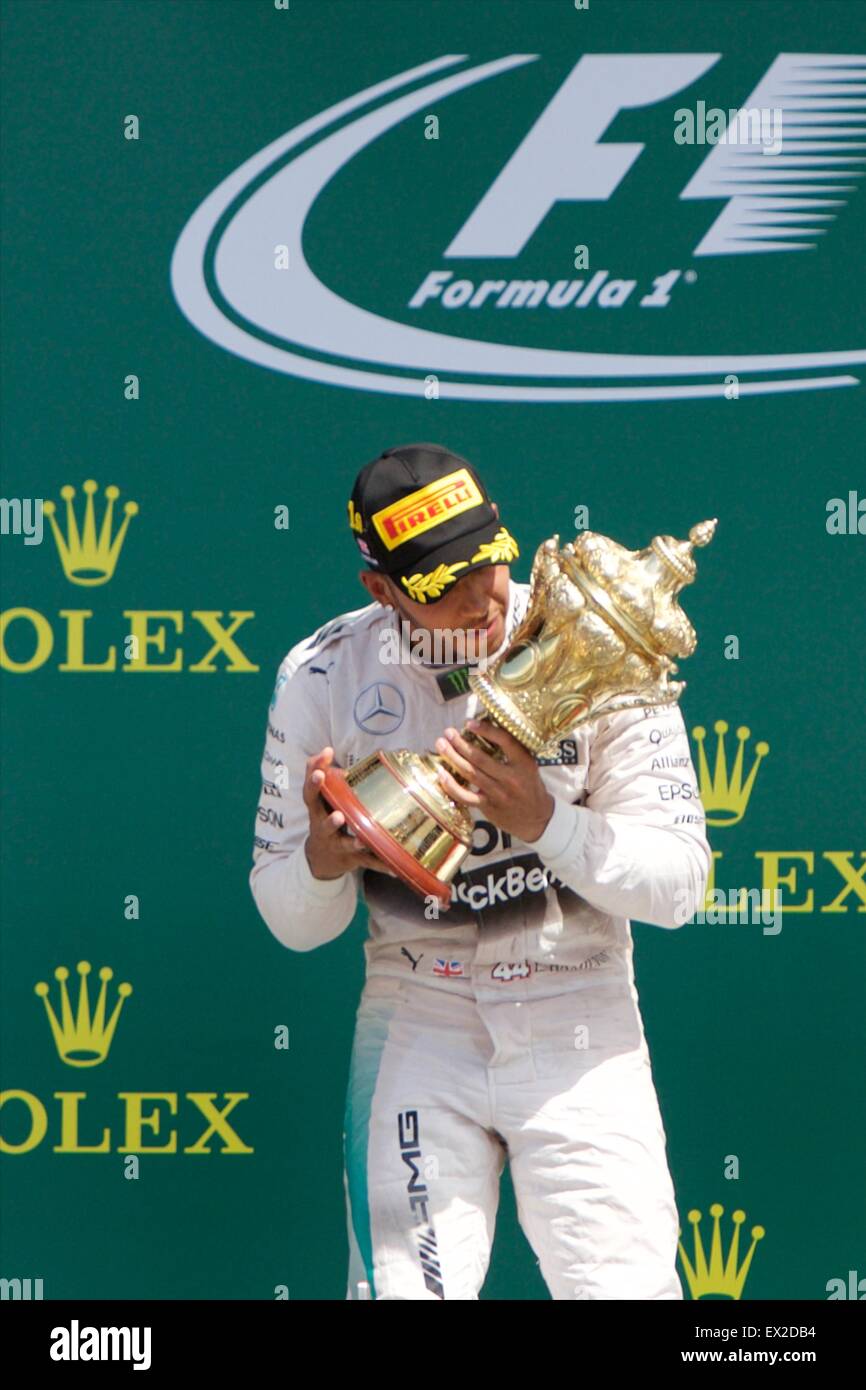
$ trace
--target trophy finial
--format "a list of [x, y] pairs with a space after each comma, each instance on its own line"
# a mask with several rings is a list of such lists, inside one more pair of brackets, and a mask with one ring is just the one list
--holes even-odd
[[702, 547], [708, 544], [713, 538], [717, 524], [717, 518], [713, 518], [699, 523], [692, 527], [689, 533], [689, 539], [695, 547]]
[[716, 518], [695, 524], [690, 530], [688, 541], [681, 541], [667, 535], [653, 538], [650, 548], [680, 582], [674, 586], [678, 588], [693, 582], [696, 574], [696, 566], [693, 556], [693, 549], [707, 545], [712, 540], [717, 523]]

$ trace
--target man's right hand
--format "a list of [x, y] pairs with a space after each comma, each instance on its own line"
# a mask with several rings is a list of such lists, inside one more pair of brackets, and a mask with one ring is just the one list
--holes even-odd
[[305, 843], [305, 853], [313, 877], [322, 880], [334, 879], [354, 870], [369, 869], [395, 876], [390, 868], [355, 836], [343, 832], [346, 817], [338, 810], [330, 811], [320, 795], [327, 768], [333, 763], [334, 750], [327, 746], [318, 754], [307, 760], [303, 796], [309, 814], [310, 832]]

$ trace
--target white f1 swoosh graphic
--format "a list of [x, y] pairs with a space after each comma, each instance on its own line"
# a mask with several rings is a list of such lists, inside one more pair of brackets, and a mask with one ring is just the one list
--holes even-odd
[[[298, 145], [356, 109], [423, 76], [465, 60], [465, 55], [449, 55], [400, 74], [342, 101], [295, 127], [246, 161], [202, 202], [181, 232], [171, 260], [171, 284], [178, 306], [196, 329], [225, 349], [263, 367], [330, 385], [424, 398], [427, 375], [436, 374], [440, 398], [484, 401], [575, 402], [725, 397], [724, 375], [836, 368], [866, 362], [866, 351], [697, 356], [588, 353], [520, 347], [446, 335], [393, 321], [342, 300], [316, 277], [305, 260], [301, 241], [306, 218], [318, 195], [352, 157], [401, 120], [462, 89], [535, 60], [538, 55], [514, 55], [445, 77], [381, 106], [331, 133], [277, 170], [243, 202], [221, 234], [213, 259], [217, 287], [232, 311], [250, 323], [249, 329], [236, 324], [212, 298], [205, 282], [205, 257], [213, 230], [229, 206], [264, 171]], [[703, 384], [552, 386], [510, 384], [503, 377], [577, 378], [711, 376], [717, 379]], [[739, 395], [858, 385], [857, 377], [842, 375], [739, 382]], [[344, 357], [369, 366], [326, 363], [261, 339], [255, 329], [309, 351]], [[289, 247], [291, 270], [278, 272], [273, 266], [274, 242]], [[497, 376], [499, 383], [486, 384], [459, 379], [459, 372]], [[380, 367], [417, 371], [417, 377], [394, 376]]]

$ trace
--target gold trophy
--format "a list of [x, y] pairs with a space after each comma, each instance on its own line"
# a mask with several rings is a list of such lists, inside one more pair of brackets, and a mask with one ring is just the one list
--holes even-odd
[[[492, 663], [469, 674], [469, 684], [485, 710], [477, 717], [502, 726], [536, 756], [556, 756], [559, 738], [583, 724], [619, 710], [677, 702], [686, 683], [669, 679], [678, 669], [673, 658], [692, 655], [697, 635], [678, 602], [679, 591], [696, 577], [694, 549], [710, 543], [716, 527], [715, 518], [692, 527], [688, 541], [657, 535], [645, 550], [631, 552], [604, 535], [586, 531], [560, 549], [558, 534], [542, 543], [533, 560], [529, 606], [506, 651]], [[443, 763], [462, 786], [467, 780], [440, 755], [402, 750], [374, 753], [346, 771], [330, 767], [320, 792], [328, 803], [345, 815], [348, 827], [415, 891], [447, 908], [451, 900], [451, 881], [469, 852], [474, 822], [467, 808], [451, 799], [439, 780], [436, 765]], [[500, 759], [499, 748], [466, 728], [461, 735]]]

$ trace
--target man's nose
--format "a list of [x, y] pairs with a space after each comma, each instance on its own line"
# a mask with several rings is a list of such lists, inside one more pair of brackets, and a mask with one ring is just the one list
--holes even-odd
[[465, 587], [464, 592], [468, 595], [479, 597], [485, 600], [494, 587], [495, 577], [493, 567], [487, 566], [470, 573], [463, 582]]
[[473, 572], [462, 581], [459, 591], [463, 601], [461, 610], [470, 615], [475, 616], [487, 611], [489, 594], [492, 588], [492, 567], [486, 567], [481, 570]]

